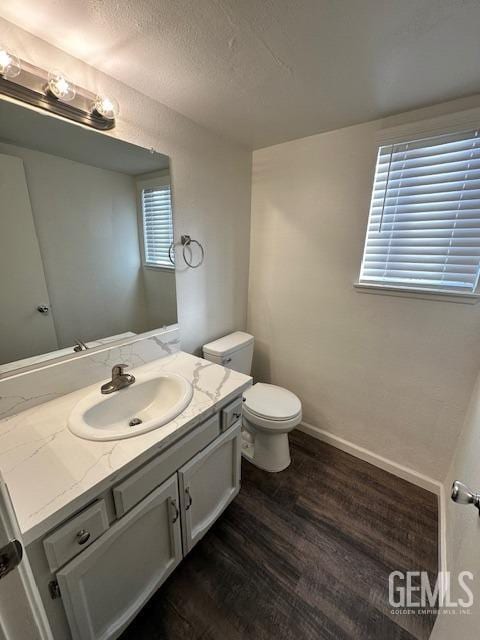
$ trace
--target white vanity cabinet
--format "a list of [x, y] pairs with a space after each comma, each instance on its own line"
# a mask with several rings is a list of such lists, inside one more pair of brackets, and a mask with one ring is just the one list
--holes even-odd
[[177, 478], [173, 476], [144, 499], [124, 517], [114, 524], [104, 535], [56, 574], [73, 639], [78, 640], [105, 640], [117, 637], [134, 616], [182, 559], [180, 520], [179, 516]]
[[146, 602], [215, 521], [240, 490], [241, 428], [238, 417], [239, 403], [236, 398], [234, 412], [231, 403], [196, 427], [168, 448], [116, 481], [110, 488], [35, 544], [31, 554], [41, 592], [56, 640], [113, 640], [118, 637]]

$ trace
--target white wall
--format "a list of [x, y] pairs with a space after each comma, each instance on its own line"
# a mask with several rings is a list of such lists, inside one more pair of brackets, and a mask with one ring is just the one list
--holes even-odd
[[[372, 122], [255, 151], [253, 163], [251, 259], [248, 329], [256, 336], [255, 376], [288, 387], [302, 398], [304, 421], [441, 481], [446, 474], [478, 368], [480, 352], [480, 305], [476, 306], [360, 293], [352, 287], [359, 274], [376, 157], [376, 133], [379, 128], [452, 110], [456, 105], [448, 105], [383, 121]], [[463, 101], [456, 106], [472, 106]]]
[[175, 271], [171, 270], [154, 269], [143, 266], [143, 273], [148, 321], [149, 327], [159, 327], [173, 324], [177, 322], [177, 312], [175, 278]]
[[[480, 444], [480, 377], [479, 375], [473, 392], [464, 425], [448, 475], [445, 482], [447, 533], [447, 566], [452, 578], [452, 586], [456, 585], [457, 577], [460, 571], [471, 571], [474, 576], [474, 582], [467, 581], [468, 586], [473, 589], [474, 603], [469, 615], [449, 614], [439, 615], [430, 640], [450, 640], [455, 637], [464, 640], [477, 640], [479, 636], [480, 622], [480, 555], [478, 551], [480, 536], [480, 520], [477, 509], [470, 505], [466, 506], [453, 503], [449, 497], [452, 483], [456, 480], [463, 482], [473, 491], [480, 492], [480, 466], [479, 462]], [[459, 596], [465, 599], [465, 594], [457, 589], [452, 589], [452, 599], [454, 600]]]
[[[0, 23], [3, 46], [15, 49], [20, 56], [44, 68], [60, 68], [75, 82], [93, 91], [114, 95], [120, 103], [121, 113], [117, 126], [110, 135], [147, 148], [153, 148], [171, 157], [171, 166], [176, 236], [186, 233], [201, 241], [205, 245], [206, 255], [204, 266], [196, 270], [184, 269], [179, 265], [177, 276], [177, 301], [183, 348], [188, 351], [196, 350], [205, 342], [232, 330], [244, 328], [246, 321], [249, 249], [251, 158], [250, 152], [223, 139], [188, 119], [90, 67], [2, 19]], [[162, 61], [152, 59], [152, 74]]]

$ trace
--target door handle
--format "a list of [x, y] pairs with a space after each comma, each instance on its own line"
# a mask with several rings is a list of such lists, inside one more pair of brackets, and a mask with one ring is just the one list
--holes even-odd
[[480, 494], [472, 492], [466, 485], [459, 481], [455, 481], [452, 486], [451, 499], [455, 502], [459, 504], [473, 504], [479, 511], [480, 516]]
[[23, 548], [20, 542], [16, 539], [11, 541], [5, 546], [0, 549], [0, 580], [4, 577], [19, 565], [23, 556]]
[[49, 313], [49, 306], [47, 305], [38, 305], [37, 308], [36, 308], [38, 312], [45, 315]]
[[188, 502], [185, 507], [185, 510], [189, 510], [193, 502], [192, 495], [191, 497], [190, 491], [188, 486], [185, 490], [185, 494], [188, 499]]
[[172, 521], [172, 523], [176, 523], [179, 517], [179, 510], [175, 499], [171, 499], [171, 506], [173, 507], [174, 511], [174, 515]]

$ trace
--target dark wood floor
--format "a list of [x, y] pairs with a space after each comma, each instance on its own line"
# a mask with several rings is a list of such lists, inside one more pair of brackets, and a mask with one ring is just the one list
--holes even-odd
[[304, 434], [295, 431], [291, 436], [292, 465], [280, 474], [265, 473], [243, 461], [242, 489], [239, 496], [131, 624], [120, 640], [335, 640], [350, 639], [407, 640], [428, 638], [435, 618], [425, 615], [393, 615], [388, 604], [388, 577], [391, 571], [427, 570], [433, 578], [437, 571], [437, 501], [434, 495]]

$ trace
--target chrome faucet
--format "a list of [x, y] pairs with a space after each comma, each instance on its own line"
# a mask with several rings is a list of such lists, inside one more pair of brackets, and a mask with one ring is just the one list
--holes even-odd
[[75, 345], [73, 348], [74, 352], [79, 352], [88, 350], [88, 347], [85, 342], [78, 338], [74, 338]]
[[130, 365], [124, 364], [119, 364], [112, 367], [112, 379], [106, 383], [101, 386], [101, 394], [108, 394], [112, 393], [129, 386], [135, 382], [135, 378], [132, 374], [127, 374], [123, 371]]

